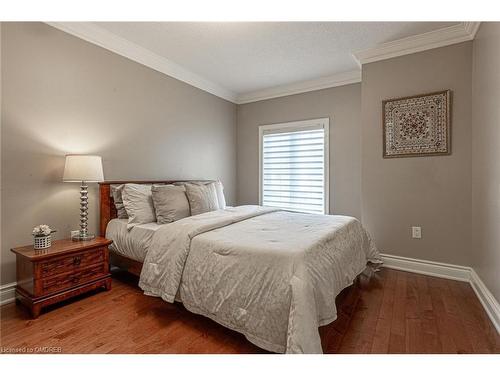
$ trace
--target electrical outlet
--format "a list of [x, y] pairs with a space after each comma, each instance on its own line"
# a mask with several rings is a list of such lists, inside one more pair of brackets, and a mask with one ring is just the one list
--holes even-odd
[[412, 229], [412, 238], [417, 239], [421, 239], [422, 234], [421, 229], [421, 227], [413, 226]]

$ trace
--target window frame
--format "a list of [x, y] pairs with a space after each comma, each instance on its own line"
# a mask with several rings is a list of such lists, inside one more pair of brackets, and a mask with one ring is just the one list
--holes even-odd
[[295, 128], [298, 130], [305, 130], [310, 127], [318, 126], [319, 125], [323, 127], [324, 131], [324, 214], [327, 215], [330, 213], [329, 206], [330, 208], [329, 197], [329, 156], [330, 152], [329, 145], [329, 124], [330, 120], [327, 116], [326, 118], [321, 118], [289, 122], [259, 125], [259, 201], [259, 205], [262, 205], [263, 197], [263, 136], [266, 131], [288, 131]]

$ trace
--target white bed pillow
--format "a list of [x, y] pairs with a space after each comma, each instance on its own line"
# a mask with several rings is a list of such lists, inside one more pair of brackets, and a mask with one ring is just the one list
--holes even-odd
[[114, 203], [117, 213], [117, 218], [120, 219], [128, 219], [128, 216], [125, 208], [123, 203], [122, 192], [125, 185], [121, 184], [122, 185], [111, 185], [111, 191], [113, 198]]
[[186, 190], [184, 186], [166, 185], [154, 186], [151, 188], [153, 201], [157, 222], [159, 224], [164, 224], [173, 222], [181, 219], [190, 216], [190, 206], [186, 194]]
[[226, 203], [224, 193], [223, 191], [224, 189], [222, 182], [219, 180], [213, 183], [215, 187], [217, 196], [219, 209], [225, 209], [226, 207]]
[[123, 204], [124, 204], [128, 217], [128, 223], [127, 228], [130, 229], [136, 225], [154, 222], [156, 221], [155, 211], [152, 198], [151, 185], [141, 184], [125, 184], [122, 193]]
[[190, 205], [191, 215], [196, 215], [201, 214], [207, 212], [218, 210], [219, 206], [216, 189], [214, 183], [205, 184], [195, 183], [187, 183], [184, 185], [186, 190], [186, 195]]

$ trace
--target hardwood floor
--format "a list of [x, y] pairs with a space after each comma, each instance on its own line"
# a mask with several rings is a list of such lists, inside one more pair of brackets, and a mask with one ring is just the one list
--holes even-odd
[[[113, 290], [106, 292], [96, 293], [54, 306], [46, 311], [36, 320], [31, 320], [27, 311], [22, 307], [12, 303], [1, 307], [0, 345], [3, 349], [47, 347], [59, 348], [64, 353], [264, 353], [264, 351], [248, 342], [243, 336], [219, 325], [206, 318], [190, 313], [179, 304], [170, 305], [157, 298], [144, 296], [136, 285], [136, 278], [119, 274], [113, 280]], [[326, 327], [320, 327], [325, 352], [330, 353], [500, 353], [500, 339], [470, 286], [466, 283], [385, 269], [369, 279], [365, 279], [344, 293], [339, 300], [339, 320]]]

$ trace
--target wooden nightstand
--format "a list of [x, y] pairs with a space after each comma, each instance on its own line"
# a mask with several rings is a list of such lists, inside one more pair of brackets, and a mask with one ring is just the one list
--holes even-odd
[[87, 241], [73, 241], [69, 239], [53, 241], [51, 248], [40, 250], [34, 250], [33, 245], [11, 249], [16, 255], [16, 271], [17, 277], [16, 300], [29, 308], [33, 318], [37, 318], [42, 308], [88, 291], [99, 288], [111, 290], [111, 279], [109, 271], [109, 256], [108, 247], [113, 241], [100, 237]]

